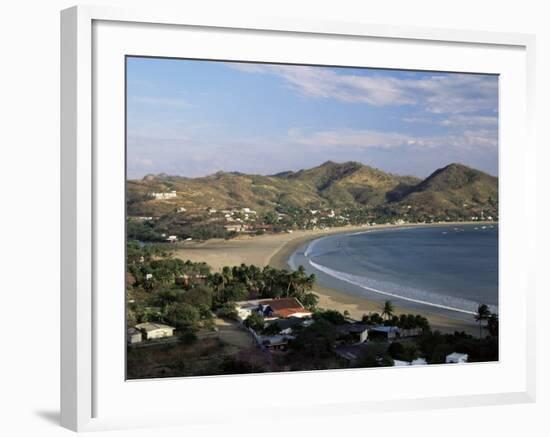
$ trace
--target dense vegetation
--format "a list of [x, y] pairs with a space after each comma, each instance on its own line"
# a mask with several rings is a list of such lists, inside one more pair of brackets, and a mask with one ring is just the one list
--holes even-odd
[[167, 323], [176, 327], [183, 332], [196, 330], [202, 327], [211, 327], [214, 315], [233, 316], [235, 311], [232, 303], [252, 298], [297, 297], [306, 308], [315, 309], [318, 299], [311, 291], [315, 280], [315, 275], [307, 275], [303, 267], [295, 271], [280, 270], [267, 266], [261, 269], [253, 265], [249, 266], [244, 265], [224, 268], [220, 273], [212, 273], [208, 265], [186, 261], [173, 257], [167, 245], [141, 245], [136, 242], [129, 242], [127, 246], [127, 293], [128, 299], [127, 320], [128, 326], [147, 321], [157, 321]]

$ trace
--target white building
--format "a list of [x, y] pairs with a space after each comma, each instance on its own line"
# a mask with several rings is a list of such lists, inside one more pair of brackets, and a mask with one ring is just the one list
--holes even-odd
[[135, 326], [135, 328], [141, 331], [147, 340], [161, 338], [172, 337], [174, 332], [175, 328], [170, 326], [158, 323], [148, 322], [144, 322], [146, 323], [141, 323]]
[[178, 238], [178, 237], [174, 235], [171, 235], [167, 237], [166, 240], [167, 241], [171, 243], [173, 243], [177, 242]]
[[177, 197], [176, 191], [174, 190], [173, 190], [169, 192], [153, 192], [149, 194], [157, 200], [163, 200], [175, 198]]
[[138, 343], [142, 341], [142, 333], [141, 331], [137, 329], [132, 327], [127, 330], [127, 340], [128, 344], [133, 344]]
[[454, 352], [446, 356], [446, 363], [453, 363], [457, 364], [466, 363], [468, 362], [468, 354]]
[[394, 366], [398, 367], [407, 366], [412, 366], [427, 365], [426, 359], [422, 358], [418, 358], [410, 362], [399, 360], [394, 360]]

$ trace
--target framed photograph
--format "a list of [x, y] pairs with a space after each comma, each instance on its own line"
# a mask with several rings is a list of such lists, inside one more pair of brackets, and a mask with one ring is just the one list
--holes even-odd
[[76, 6], [62, 12], [62, 370], [62, 425], [75, 430], [233, 422], [252, 392], [263, 399], [249, 407], [250, 417], [335, 415], [379, 411], [534, 401], [534, 322], [531, 250], [534, 243], [535, 147], [532, 137], [534, 38], [528, 35], [270, 19], [231, 22], [209, 17]]

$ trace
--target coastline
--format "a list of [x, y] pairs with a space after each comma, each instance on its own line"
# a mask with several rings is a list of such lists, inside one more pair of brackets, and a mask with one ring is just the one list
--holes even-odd
[[[268, 265], [280, 269], [289, 269], [288, 260], [297, 249], [304, 244], [327, 235], [343, 234], [352, 232], [385, 229], [394, 229], [414, 227], [430, 227], [459, 225], [496, 223], [498, 222], [468, 222], [421, 223], [394, 225], [384, 225], [366, 226], [362, 225], [331, 228], [325, 230], [297, 231], [291, 233], [271, 234], [259, 236], [239, 236], [230, 240], [215, 239], [198, 242], [178, 243], [175, 248], [175, 257], [196, 262], [204, 261], [215, 271], [220, 271], [223, 267], [243, 264], [253, 264], [261, 267]], [[383, 304], [379, 301], [375, 301], [327, 287], [316, 283], [312, 291], [319, 296], [319, 307], [334, 309], [342, 312], [347, 310], [354, 319], [361, 319], [362, 315], [371, 312], [381, 312]], [[433, 328], [448, 333], [456, 331], [464, 331], [473, 335], [480, 331], [472, 316], [472, 323], [451, 318], [425, 310], [411, 309], [395, 305], [395, 314], [409, 313], [420, 314], [427, 318]]]
[[[341, 312], [348, 311], [352, 318], [361, 319], [362, 315], [374, 312], [382, 313], [383, 303], [337, 290], [333, 288], [322, 285], [317, 282], [312, 291], [319, 296], [319, 307], [335, 309]], [[394, 310], [396, 315], [412, 313], [421, 315], [427, 318], [433, 328], [445, 333], [452, 333], [456, 331], [462, 331], [475, 336], [479, 329], [472, 316], [472, 322], [455, 319], [426, 310], [411, 309], [394, 305]], [[299, 247], [318, 238], [322, 238], [322, 236], [303, 236], [287, 243], [271, 257], [269, 263], [273, 268], [288, 269], [288, 260]], [[407, 227], [424, 227], [445, 226], [496, 223], [499, 222], [449, 222], [447, 223], [392, 225], [383, 225], [368, 227], [368, 229], [397, 229]], [[356, 229], [340, 229], [329, 234], [343, 234], [356, 231]]]

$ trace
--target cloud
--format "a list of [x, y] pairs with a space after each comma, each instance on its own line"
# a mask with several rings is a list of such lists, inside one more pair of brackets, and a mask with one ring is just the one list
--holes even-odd
[[453, 148], [467, 150], [483, 148], [496, 148], [498, 144], [498, 137], [493, 129], [472, 129], [448, 135], [416, 136], [393, 132], [370, 130], [338, 129], [305, 133], [297, 129], [292, 129], [289, 133], [289, 143], [322, 148], [341, 149], [393, 149], [397, 148], [420, 149], [434, 149]]
[[498, 125], [498, 116], [476, 115], [472, 115], [454, 114], [442, 119], [438, 119], [431, 117], [423, 116], [425, 117], [406, 117], [402, 118], [403, 122], [417, 124], [417, 123], [426, 124], [430, 124], [448, 127], [465, 127], [470, 126], [485, 127], [489, 128], [490, 127], [496, 128]]
[[350, 129], [319, 131], [308, 134], [303, 133], [299, 130], [294, 129], [289, 132], [289, 142], [302, 145], [335, 148], [380, 148], [385, 149], [402, 146], [410, 144], [411, 138], [410, 136], [398, 133], [377, 131], [373, 130], [358, 130]]
[[454, 115], [439, 122], [439, 124], [443, 126], [479, 126], [496, 127], [498, 124], [498, 116], [489, 116], [475, 115], [471, 116], [459, 115]]
[[363, 69], [361, 75], [353, 73], [353, 68], [344, 74], [328, 68], [307, 66], [228, 63], [228, 67], [249, 73], [258, 73], [275, 75], [283, 79], [289, 87], [304, 96], [318, 98], [330, 98], [349, 103], [365, 103], [378, 107], [387, 106], [417, 105], [427, 112], [435, 114], [451, 113], [455, 114], [482, 111], [482, 110], [497, 111], [498, 85], [496, 77], [492, 76], [452, 73], [425, 75], [415, 78], [410, 76], [401, 78], [386, 75], [370, 70]]

